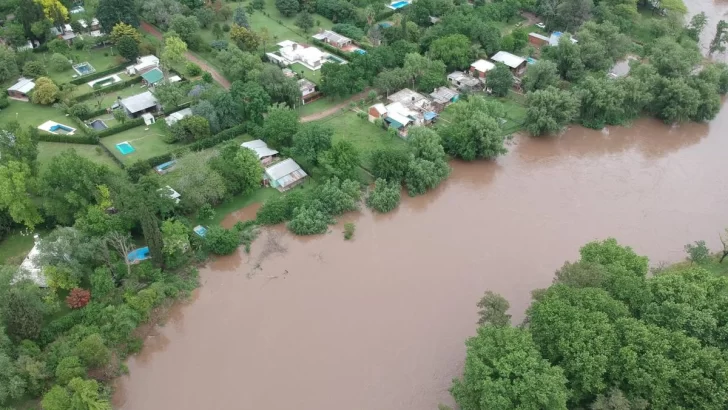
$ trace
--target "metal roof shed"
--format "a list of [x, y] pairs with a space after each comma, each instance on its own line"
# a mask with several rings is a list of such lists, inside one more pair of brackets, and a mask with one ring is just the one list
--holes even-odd
[[515, 55], [504, 51], [500, 51], [492, 56], [491, 60], [502, 63], [509, 67], [514, 69], [520, 66], [527, 61], [523, 58]]
[[120, 104], [133, 114], [149, 109], [158, 105], [158, 101], [150, 91], [146, 91], [146, 92], [125, 98], [120, 101]]

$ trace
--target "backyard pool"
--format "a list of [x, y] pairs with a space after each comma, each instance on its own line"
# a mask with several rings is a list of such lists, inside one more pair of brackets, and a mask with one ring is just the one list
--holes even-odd
[[345, 60], [330, 54], [327, 54], [325, 58], [326, 58], [327, 61], [334, 63], [341, 64], [345, 63]]
[[207, 228], [206, 228], [203, 226], [199, 225], [195, 227], [194, 226], [193, 230], [198, 236], [203, 237], [204, 237], [207, 232]]
[[388, 7], [394, 10], [396, 10], [404, 7], [408, 5], [409, 3], [409, 1], [397, 1], [399, 2], [391, 3]]
[[95, 72], [95, 70], [93, 66], [89, 63], [87, 62], [83, 62], [85, 63], [81, 63], [73, 65], [72, 67], [78, 74], [82, 76], [85, 75]]
[[147, 247], [142, 247], [144, 248], [139, 248], [134, 250], [127, 255], [127, 258], [129, 262], [133, 263], [137, 263], [141, 261], [149, 258], [150, 256], [149, 248]]
[[176, 161], [172, 160], [164, 163], [160, 165], [155, 168], [156, 172], [160, 174], [164, 174], [171, 170], [171, 168], [175, 165]]
[[108, 128], [104, 121], [99, 119], [96, 119], [89, 123], [89, 127], [95, 130], [104, 130]]
[[122, 155], [127, 155], [135, 151], [135, 150], [129, 142], [126, 141], [121, 143], [116, 144], [116, 148], [120, 151]]
[[38, 125], [38, 129], [49, 132], [53, 134], [61, 134], [63, 135], [68, 134], [72, 135], [77, 129], [58, 123], [54, 121], [47, 121], [39, 126]]

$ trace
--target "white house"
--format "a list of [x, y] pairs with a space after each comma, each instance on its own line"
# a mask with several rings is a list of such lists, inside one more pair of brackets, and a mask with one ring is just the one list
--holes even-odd
[[148, 55], [146, 56], [138, 57], [135, 65], [127, 67], [127, 73], [130, 75], [134, 75], [141, 74], [151, 69], [159, 66], [159, 60], [156, 56], [152, 55]]
[[192, 115], [192, 111], [191, 108], [185, 108], [181, 110], [170, 114], [165, 118], [165, 121], [169, 127], [173, 125], [177, 122], [184, 118]]
[[331, 62], [335, 62], [341, 64], [346, 64], [346, 61], [338, 57], [322, 51], [315, 47], [311, 46], [302, 45], [293, 41], [286, 40], [277, 44], [280, 48], [278, 52], [265, 53], [270, 61], [276, 63], [281, 66], [287, 66], [292, 64], [299, 63], [311, 70], [319, 70], [324, 63]]
[[125, 108], [129, 115], [136, 118], [147, 112], [157, 111], [159, 104], [157, 100], [150, 91], [148, 91], [122, 99], [119, 103], [121, 106]]
[[274, 157], [278, 154], [278, 151], [269, 148], [265, 142], [261, 140], [254, 140], [252, 141], [243, 142], [241, 145], [242, 148], [245, 148], [253, 151], [261, 162], [264, 165], [272, 162]]

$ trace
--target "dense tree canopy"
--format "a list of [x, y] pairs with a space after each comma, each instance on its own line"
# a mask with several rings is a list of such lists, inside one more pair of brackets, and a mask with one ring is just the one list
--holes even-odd
[[502, 106], [498, 101], [487, 100], [482, 97], [474, 96], [463, 102], [453, 105], [450, 111], [454, 114], [451, 122], [440, 129], [444, 148], [448, 154], [467, 160], [482, 159], [492, 159], [507, 152], [504, 145], [504, 135], [498, 122], [505, 114]]

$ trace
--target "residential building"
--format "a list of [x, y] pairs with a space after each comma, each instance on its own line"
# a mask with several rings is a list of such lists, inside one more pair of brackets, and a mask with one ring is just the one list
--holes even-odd
[[303, 182], [308, 175], [294, 160], [289, 158], [266, 168], [264, 178], [266, 183], [282, 192], [286, 191]]
[[168, 126], [173, 126], [172, 125], [186, 117], [193, 115], [192, 112], [191, 108], [185, 108], [181, 110], [170, 114], [165, 118], [165, 122], [166, 122]]
[[249, 149], [253, 151], [264, 166], [265, 165], [272, 163], [278, 155], [278, 151], [269, 148], [265, 142], [261, 140], [254, 140], [241, 143], [241, 147]]
[[333, 31], [328, 30], [324, 30], [312, 36], [315, 39], [323, 42], [333, 46], [339, 49], [343, 49], [352, 44], [352, 39], [339, 34]]
[[333, 55], [322, 51], [315, 47], [311, 46], [302, 45], [290, 40], [286, 40], [276, 44], [280, 47], [279, 52], [265, 53], [269, 60], [283, 67], [293, 64], [298, 63], [311, 70], [319, 70], [324, 63], [331, 62], [342, 64], [348, 63], [339, 57]]
[[369, 120], [373, 122], [378, 118], [382, 118], [387, 125], [397, 130], [399, 136], [406, 138], [410, 126], [429, 125], [437, 116], [432, 103], [428, 97], [409, 89], [403, 89], [387, 97], [390, 104], [376, 104], [370, 107], [368, 111]]
[[540, 47], [545, 45], [549, 45], [551, 39], [547, 36], [542, 35], [534, 32], [530, 32], [532, 33], [529, 33], [528, 38], [529, 43], [537, 47]]
[[440, 112], [451, 103], [458, 101], [459, 97], [459, 92], [450, 88], [446, 87], [439, 87], [434, 90], [430, 95], [432, 101], [432, 105], [435, 112]]
[[13, 98], [24, 100], [28, 100], [31, 92], [35, 86], [34, 80], [22, 77], [13, 85], [7, 89], [8, 95]]
[[499, 62], [504, 64], [509, 67], [514, 75], [518, 76], [522, 75], [525, 70], [527, 65], [527, 61], [526, 59], [504, 51], [500, 51], [492, 56], [491, 60], [495, 62]]
[[302, 104], [306, 104], [318, 98], [320, 94], [316, 89], [316, 84], [306, 79], [301, 79], [297, 81], [297, 83], [300, 89], [302, 97]]
[[483, 88], [483, 82], [479, 78], [473, 77], [463, 72], [459, 71], [454, 71], [447, 76], [449, 83], [453, 86], [462, 91], [473, 91], [478, 90]]
[[131, 117], [138, 117], [147, 112], [156, 112], [159, 108], [159, 104], [157, 100], [150, 91], [148, 91], [122, 99], [119, 103]]
[[368, 120], [373, 123], [374, 123], [376, 119], [384, 117], [386, 113], [386, 109], [384, 104], [380, 103], [378, 103], [369, 107], [368, 114]]
[[148, 55], [146, 56], [138, 57], [135, 65], [126, 68], [129, 75], [140, 75], [150, 70], [159, 66], [159, 60], [156, 56], [152, 55]]
[[475, 77], [483, 79], [487, 76], [487, 73], [495, 68], [495, 66], [492, 62], [482, 59], [481, 59], [471, 64], [470, 69], [470, 74]]

